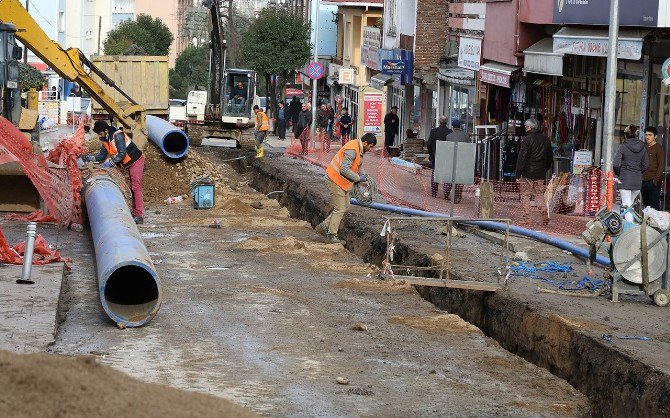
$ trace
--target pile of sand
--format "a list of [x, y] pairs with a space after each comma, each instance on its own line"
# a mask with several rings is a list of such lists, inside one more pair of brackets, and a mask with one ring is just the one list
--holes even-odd
[[441, 314], [434, 316], [427, 316], [423, 317], [415, 316], [395, 316], [391, 317], [389, 322], [399, 324], [403, 324], [418, 329], [431, 332], [464, 333], [482, 333], [476, 326], [465, 321], [457, 315], [451, 314]]
[[248, 417], [256, 415], [226, 400], [207, 395], [183, 391], [159, 385], [143, 383], [109, 367], [100, 365], [94, 357], [69, 357], [41, 354], [19, 355], [0, 350], [0, 416], [39, 416], [44, 417], [67, 416], [156, 416], [233, 416]]

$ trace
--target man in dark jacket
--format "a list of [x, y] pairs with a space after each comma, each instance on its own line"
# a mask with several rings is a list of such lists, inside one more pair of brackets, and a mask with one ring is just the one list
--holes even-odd
[[[436, 198], [439, 185], [434, 182], [435, 156], [436, 150], [436, 141], [446, 141], [448, 135], [452, 133], [453, 131], [447, 127], [447, 116], [441, 116], [439, 120], [439, 126], [431, 130], [427, 143], [432, 171], [431, 178], [431, 195]], [[445, 197], [447, 193], [446, 183], [444, 189]]]
[[[446, 136], [446, 141], [453, 142], [470, 143], [471, 139], [467, 133], [461, 129], [461, 121], [457, 118], [453, 118], [451, 122], [453, 130], [454, 131]], [[454, 198], [454, 203], [460, 203], [461, 199], [462, 199], [463, 185], [456, 185], [455, 188], [456, 190]], [[445, 184], [445, 199], [449, 199], [451, 190], [451, 184]]]
[[293, 127], [294, 133], [295, 131], [295, 127], [298, 121], [298, 118], [300, 114], [301, 110], [301, 103], [297, 96], [294, 96], [289, 104], [289, 111], [291, 115], [291, 120]]
[[647, 127], [645, 130], [645, 139], [647, 146], [647, 151], [649, 158], [649, 165], [643, 174], [643, 181], [641, 189], [642, 201], [645, 206], [649, 206], [656, 210], [660, 210], [660, 196], [661, 186], [663, 179], [665, 167], [665, 151], [662, 145], [657, 142], [658, 136], [658, 130], [654, 127]]
[[399, 118], [397, 115], [398, 106], [392, 106], [391, 111], [385, 116], [384, 121], [385, 143], [386, 152], [390, 157], [390, 147], [395, 143], [395, 137], [398, 133], [399, 129]]
[[536, 208], [545, 226], [549, 223], [548, 209], [544, 197], [546, 186], [545, 184], [547, 173], [553, 162], [553, 152], [549, 138], [540, 131], [540, 125], [536, 119], [532, 118], [525, 121], [524, 125], [527, 135], [521, 141], [520, 150], [517, 161], [516, 174], [517, 180], [520, 184], [520, 193], [523, 206], [522, 219], [527, 224], [532, 221], [531, 210], [531, 199], [535, 200]]
[[310, 136], [309, 129], [312, 123], [312, 114], [307, 104], [303, 103], [296, 123], [294, 126], [294, 134], [295, 138], [299, 139], [301, 143], [302, 147], [301, 155], [307, 155], [308, 151], [308, 147]]

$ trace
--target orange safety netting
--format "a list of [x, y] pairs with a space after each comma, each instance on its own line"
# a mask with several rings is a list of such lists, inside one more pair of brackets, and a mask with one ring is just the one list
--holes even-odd
[[[556, 235], [579, 235], [584, 229], [585, 223], [604, 205], [605, 179], [597, 169], [580, 175], [564, 174], [552, 178], [548, 185], [544, 198], [539, 201], [532, 201], [533, 211], [532, 216], [536, 215], [535, 205], [542, 205], [551, 213], [549, 225], [543, 225], [541, 219], [527, 218], [528, 210], [522, 200], [518, 181], [490, 181], [493, 188], [493, 213], [491, 217], [509, 219], [516, 225]], [[391, 204], [440, 213], [449, 214], [451, 203], [446, 197], [448, 189], [443, 183], [436, 187], [432, 185], [430, 168], [422, 168], [418, 165], [394, 163], [378, 148], [363, 157], [363, 169], [375, 180], [382, 195]], [[305, 154], [300, 139], [294, 139], [285, 152], [290, 155], [298, 156], [313, 164], [325, 167], [340, 147], [340, 140], [334, 139], [329, 151], [326, 142], [311, 140], [307, 137], [302, 139], [308, 141]], [[457, 193], [462, 186], [462, 198], [454, 207], [454, 216], [471, 219], [481, 219], [480, 198], [477, 193], [482, 180], [475, 179], [475, 185], [457, 186]]]
[[81, 197], [82, 179], [76, 160], [83, 151], [84, 137], [83, 124], [70, 138], [62, 139], [48, 155], [48, 160], [43, 155], [34, 153], [30, 141], [12, 124], [4, 118], [0, 117], [0, 164], [12, 161], [18, 162], [39, 193], [45, 204], [49, 214], [45, 217], [38, 214], [33, 215], [39, 220], [44, 221], [53, 219], [60, 225], [66, 227], [72, 224], [82, 224]]
[[[33, 262], [34, 265], [42, 265], [57, 262], [63, 262], [68, 263], [72, 260], [68, 258], [63, 258], [57, 250], [52, 250], [47, 242], [39, 233], [35, 238]], [[23, 264], [23, 257], [25, 250], [26, 242], [22, 242], [12, 247], [9, 246], [1, 229], [0, 230], [0, 261], [10, 264]]]

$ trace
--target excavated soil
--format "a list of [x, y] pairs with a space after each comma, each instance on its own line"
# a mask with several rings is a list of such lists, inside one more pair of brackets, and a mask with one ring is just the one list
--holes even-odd
[[0, 350], [0, 416], [9, 417], [94, 417], [125, 417], [136, 416], [151, 417], [228, 416], [251, 417], [256, 415], [228, 401], [207, 395], [184, 391], [160, 385], [141, 382], [100, 363], [95, 357], [71, 357], [40, 354], [19, 355]]

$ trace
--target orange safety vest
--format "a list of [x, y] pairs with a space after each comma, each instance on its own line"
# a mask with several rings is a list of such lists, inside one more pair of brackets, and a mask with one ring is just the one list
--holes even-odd
[[341, 165], [344, 159], [344, 152], [347, 150], [353, 150], [356, 152], [356, 156], [350, 170], [358, 174], [361, 158], [362, 144], [359, 139], [349, 141], [338, 151], [329, 164], [326, 169], [326, 173], [329, 179], [332, 181], [345, 191], [349, 191], [352, 187], [353, 183], [341, 174]]
[[[102, 141], [103, 146], [107, 151], [109, 159], [119, 153], [115, 144], [115, 138], [116, 132], [112, 137], [110, 141]], [[123, 132], [125, 139], [126, 150], [126, 154], [121, 163], [124, 167], [131, 161], [131, 157], [127, 150], [132, 140]]]
[[[267, 116], [265, 112], [261, 111], [259, 111], [256, 115], [256, 122], [257, 130], [262, 131], [267, 131], [270, 129], [268, 116]], [[260, 121], [259, 119], [260, 116]]]

